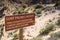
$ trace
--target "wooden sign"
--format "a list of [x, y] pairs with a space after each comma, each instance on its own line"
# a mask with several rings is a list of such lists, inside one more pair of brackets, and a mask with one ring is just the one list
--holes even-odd
[[9, 16], [5, 16], [5, 27], [6, 31], [12, 30], [25, 27], [30, 26], [35, 24], [35, 14], [33, 13], [31, 14], [22, 14]]

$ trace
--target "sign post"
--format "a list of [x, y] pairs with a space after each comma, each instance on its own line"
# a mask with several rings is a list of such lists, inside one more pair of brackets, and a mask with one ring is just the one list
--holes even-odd
[[22, 27], [19, 31], [19, 40], [23, 40], [23, 29]]
[[19, 40], [23, 40], [23, 28], [29, 26], [36, 24], [35, 23], [35, 14], [33, 13], [31, 14], [22, 14], [9, 16], [5, 16], [5, 30], [7, 31], [11, 30], [18, 29], [20, 28], [19, 33], [19, 38], [20, 36]]

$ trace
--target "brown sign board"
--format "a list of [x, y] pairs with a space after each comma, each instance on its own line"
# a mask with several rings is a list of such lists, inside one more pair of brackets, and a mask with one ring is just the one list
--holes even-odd
[[5, 30], [7, 31], [16, 29], [25, 27], [30, 26], [35, 24], [35, 14], [33, 13], [31, 14], [21, 14], [17, 15], [5, 16]]

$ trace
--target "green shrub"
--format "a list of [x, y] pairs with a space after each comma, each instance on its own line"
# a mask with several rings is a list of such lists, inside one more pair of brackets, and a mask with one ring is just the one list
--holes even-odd
[[18, 35], [16, 34], [15, 34], [13, 39], [11, 40], [17, 40], [18, 39]]
[[50, 25], [47, 25], [45, 29], [42, 30], [41, 35], [45, 35], [49, 33], [50, 31], [54, 31], [52, 30], [57, 26], [53, 24], [48, 24]]
[[12, 14], [21, 14], [21, 12], [20, 11], [16, 11]]
[[41, 37], [37, 37], [32, 40], [42, 40], [42, 38]]
[[38, 9], [43, 7], [40, 5], [36, 5], [35, 9]]
[[46, 26], [47, 29], [52, 30], [57, 26], [54, 24], [50, 24]]
[[41, 34], [47, 34], [51, 31], [49, 29], [44, 29]]
[[37, 14], [38, 17], [41, 17], [43, 15], [41, 14]]

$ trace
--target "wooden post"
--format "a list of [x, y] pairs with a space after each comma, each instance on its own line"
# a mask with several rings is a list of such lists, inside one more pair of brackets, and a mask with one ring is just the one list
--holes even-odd
[[22, 27], [19, 31], [19, 40], [23, 40], [23, 29]]
[[0, 39], [1, 40], [1, 36]]

